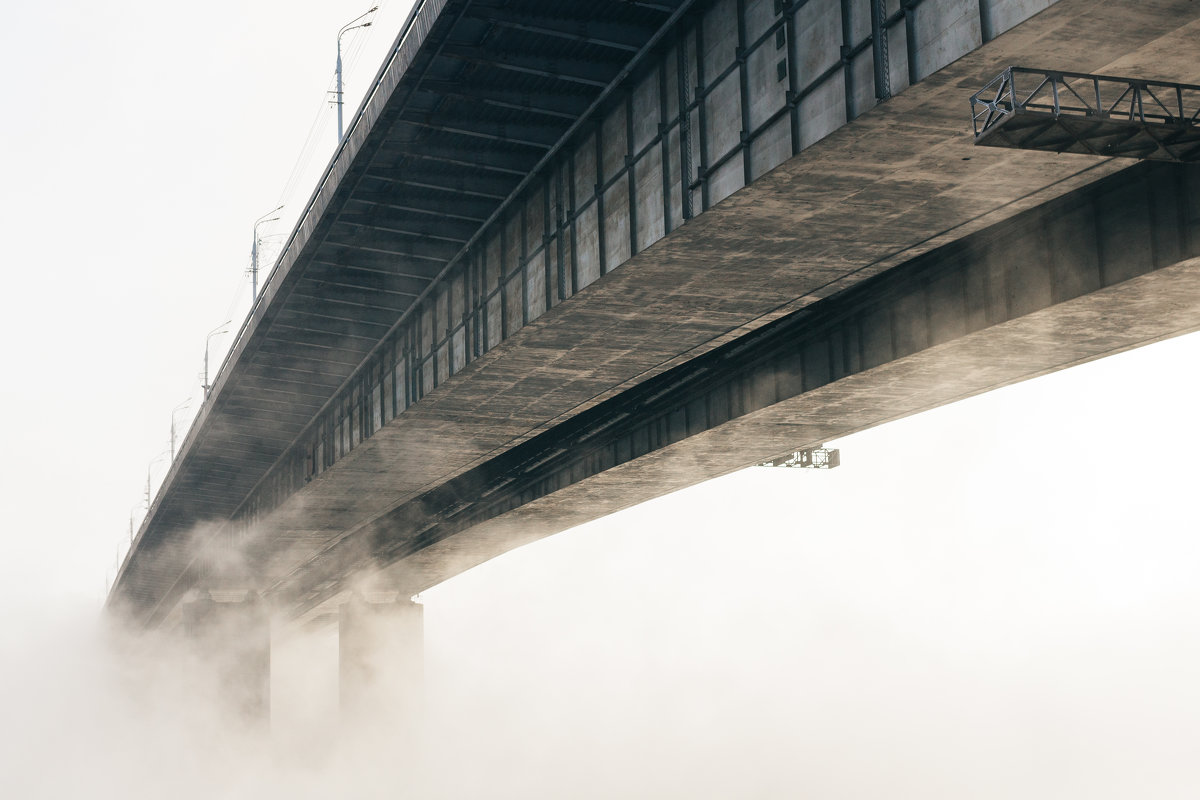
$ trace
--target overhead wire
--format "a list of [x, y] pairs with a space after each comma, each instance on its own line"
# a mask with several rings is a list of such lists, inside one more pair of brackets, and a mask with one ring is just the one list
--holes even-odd
[[[293, 198], [298, 186], [305, 177], [313, 158], [319, 151], [327, 129], [332, 122], [334, 101], [329, 99], [336, 89], [336, 74], [330, 80], [310, 124], [303, 144], [281, 192], [277, 205], [286, 207]], [[354, 76], [356, 66], [374, 31], [360, 28], [353, 31], [343, 57], [343, 95], [349, 78]], [[253, 298], [246, 297], [250, 276], [248, 270], [242, 269], [238, 273], [225, 316], [230, 320], [243, 318], [253, 306]], [[112, 583], [122, 566], [132, 540], [126, 544], [124, 534], [117, 550], [115, 564], [106, 576], [106, 595], [111, 591]], [[377, 0], [371, 19], [372, 23], [382, 15], [390, 0]], [[269, 274], [280, 254], [268, 252], [268, 257], [259, 259], [270, 266], [264, 271]], [[184, 426], [183, 439], [187, 437], [202, 404], [198, 404], [192, 418]], [[283, 238], [283, 234], [268, 234], [259, 240], [274, 240], [274, 246]], [[223, 360], [220, 346], [214, 350], [213, 359], [220, 365]], [[331, 151], [339, 143], [333, 142], [328, 146]], [[200, 385], [200, 375], [196, 376], [196, 385]], [[231, 337], [226, 347], [233, 343]], [[364, 28], [378, 27], [372, 24]]]

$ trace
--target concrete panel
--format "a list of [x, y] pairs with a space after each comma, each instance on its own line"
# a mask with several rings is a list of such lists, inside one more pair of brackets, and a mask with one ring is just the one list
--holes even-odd
[[[804, 350], [802, 346], [798, 346], [793, 349], [780, 355], [775, 360], [772, 368], [777, 377], [777, 385], [780, 396], [785, 397], [794, 395], [804, 391], [804, 370], [803, 366], [804, 356]], [[721, 422], [714, 422], [714, 424], [721, 424]]]
[[785, 105], [787, 88], [789, 84], [786, 71], [781, 78], [778, 73], [778, 63], [782, 61], [786, 64], [787, 53], [786, 49], [776, 49], [773, 38], [750, 53], [747, 59], [747, 65], [749, 89], [750, 131], [756, 130]]
[[711, 204], [715, 204], [744, 186], [744, 173], [741, 157], [736, 157], [728, 161], [709, 178], [709, 196]]
[[696, 435], [707, 428], [710, 424], [706, 396], [702, 395], [688, 402], [686, 407], [687, 431], [688, 436]]
[[662, 149], [654, 146], [635, 164], [638, 231], [637, 240], [639, 252], [665, 235], [662, 170]]
[[666, 52], [658, 69], [665, 69], [666, 90], [666, 118], [660, 121], [669, 123], [677, 117], [679, 112], [678, 73], [678, 46], [672, 46]]
[[[1180, 178], [1183, 192], [1190, 198], [1200, 197], [1200, 171], [1185, 170]], [[1200, 201], [1192, 200], [1184, 204], [1184, 216], [1190, 226], [1200, 223]]]
[[871, 109], [877, 104], [873, 76], [873, 58], [871, 52], [867, 50], [854, 58], [851, 65], [852, 81], [852, 101], [851, 118], [855, 118]]
[[[1144, 184], [1132, 187], [1124, 186], [1112, 190], [1097, 197], [1095, 202], [1102, 274], [1104, 285], [1112, 285], [1149, 271], [1153, 266], [1152, 252], [1145, 234], [1149, 231], [1149, 201]], [[1131, 191], [1142, 201], [1132, 205], [1129, 200]]]
[[438, 341], [442, 339], [451, 323], [449, 310], [450, 302], [450, 293], [447, 286], [442, 286], [433, 293], [433, 314], [437, 324], [433, 331], [434, 341]]
[[791, 43], [795, 53], [797, 68], [797, 85], [802, 91], [827, 70], [841, 60], [840, 49], [842, 42], [842, 15], [839, 1], [809, 2], [795, 12], [795, 41]]
[[791, 134], [790, 119], [785, 115], [764, 131], [753, 142], [751, 147], [752, 159], [752, 179], [756, 179], [785, 161], [791, 156]]
[[485, 286], [488, 293], [495, 291], [499, 287], [502, 270], [502, 257], [498, 232], [487, 237], [484, 253], [486, 269], [486, 277]]
[[842, 350], [845, 369], [847, 373], [853, 373], [865, 369], [862, 356], [863, 350], [861, 338], [861, 330], [859, 325], [852, 324], [843, 327], [843, 341]]
[[503, 341], [501, 299], [498, 294], [492, 296], [489, 300], [487, 306], [487, 346], [489, 349], [496, 346]]
[[923, 0], [921, 4], [908, 12], [914, 15], [916, 39], [915, 66], [918, 78], [923, 78], [981, 45], [982, 41], [979, 0]]
[[510, 274], [505, 283], [506, 289], [505, 293], [506, 323], [505, 337], [510, 336], [522, 326], [523, 304], [523, 289], [522, 276], [523, 270], [519, 270]]
[[[435, 387], [435, 373], [433, 368], [432, 359], [419, 364], [420, 387], [422, 395], [426, 395], [432, 392]], [[345, 455], [348, 450], [348, 432], [343, 438], [344, 447], [341, 455]]]
[[[462, 369], [467, 362], [467, 353], [468, 343], [465, 329], [460, 328], [453, 335], [451, 341], [452, 345], [451, 349], [452, 353], [451, 366], [452, 372], [456, 373]], [[374, 427], [379, 428], [378, 421]]]
[[[442, 345], [437, 348], [435, 362], [436, 360], [436, 379], [437, 385], [440, 385], [448, 379], [450, 372], [450, 354], [447, 345]], [[352, 432], [352, 444], [358, 444], [354, 439], [358, 427], [357, 420], [352, 420], [351, 428]]]
[[780, 400], [774, 373], [768, 370], [759, 370], [751, 373], [740, 380], [743, 396], [743, 407], [746, 413], [766, 407]]
[[[758, 40], [779, 17], [775, 12], [775, 0], [744, 0], [744, 12], [747, 44], [751, 44]], [[773, 49], [773, 42], [764, 46]]]
[[[900, 93], [910, 85], [909, 75], [908, 38], [906, 27], [909, 23], [907, 19], [888, 28], [890, 89], [893, 96]], [[900, 9], [900, 0], [887, 0], [886, 6], [889, 18]]]
[[524, 204], [524, 232], [526, 247], [526, 257], [541, 241], [545, 231], [544, 209], [545, 205], [545, 185], [541, 184], [531, 190]]
[[521, 260], [521, 219], [519, 213], [515, 212], [506, 217], [503, 222], [504, 244], [502, 254], [502, 269], [504, 274], [508, 275], [517, 269]]
[[581, 207], [590, 198], [594, 196], [597, 181], [595, 153], [595, 133], [585, 137], [575, 150], [573, 163], [574, 175], [574, 193], [576, 206]]
[[1054, 4], [1058, 0], [980, 0], [982, 23], [982, 29], [988, 40], [1003, 33], [1037, 13]]
[[894, 357], [890, 309], [884, 308], [868, 311], [861, 316], [858, 327], [861, 345], [862, 365], [865, 370], [891, 361]]
[[735, 148], [740, 143], [741, 124], [740, 82], [736, 70], [712, 87], [712, 91], [705, 98], [707, 121], [707, 144], [710, 163], [714, 163]]
[[843, 43], [852, 46], [866, 40], [870, 37], [872, 29], [871, 10], [871, 0], [841, 0], [841, 6], [847, 19], [849, 32], [849, 40]]
[[800, 118], [801, 147], [806, 148], [819, 141], [841, 127], [846, 121], [844, 73], [840, 71], [801, 101], [799, 109]]
[[455, 325], [463, 319], [465, 308], [465, 280], [464, 276], [461, 272], [451, 279], [449, 287], [449, 317]]
[[420, 314], [419, 318], [418, 333], [418, 338], [420, 346], [416, 354], [420, 357], [424, 357], [432, 352], [432, 345], [435, 341], [435, 337], [433, 325], [433, 314], [431, 308], [426, 307]]
[[985, 242], [971, 249], [971, 269], [983, 273], [982, 287], [988, 324], [994, 324], [1009, 318], [1010, 310], [1009, 300], [1013, 293], [1009, 287], [1009, 282], [1014, 279], [1008, 268], [1009, 261], [997, 253], [996, 249], [1002, 243]]
[[710, 82], [734, 61], [736, 56], [738, 30], [736, 0], [717, 0], [705, 13], [702, 19], [704, 46], [703, 55], [704, 77]]
[[657, 135], [658, 126], [662, 120], [659, 88], [661, 63], [658, 68], [652, 71], [640, 80], [634, 90], [633, 103], [634, 110], [633, 119], [633, 153], [641, 152]]
[[730, 398], [728, 386], [719, 386], [709, 391], [706, 396], [709, 417], [713, 425], [719, 425], [731, 418]]
[[580, 215], [577, 222], [576, 246], [577, 264], [577, 291], [587, 286], [600, 277], [601, 271], [599, 259], [599, 238], [597, 223], [598, 204], [592, 201]]
[[943, 274], [932, 279], [928, 288], [930, 321], [929, 338], [930, 344], [934, 345], [960, 337], [967, 333], [966, 316], [964, 305], [965, 285], [962, 271], [955, 270]]
[[893, 327], [895, 355], [901, 357], [925, 348], [929, 345], [929, 330], [927, 322], [928, 318], [926, 311], [926, 297], [923, 291], [918, 290], [907, 292], [896, 299], [894, 304]]
[[530, 320], [535, 319], [545, 313], [546, 264], [544, 251], [540, 251], [536, 255], [529, 259], [526, 269], [528, 280], [526, 296], [526, 301]]
[[1156, 268], [1175, 263], [1183, 259], [1187, 250], [1186, 237], [1182, 236], [1180, 222], [1184, 213], [1183, 207], [1185, 196], [1182, 192], [1155, 190], [1151, 190], [1150, 202], [1148, 210], [1153, 227], [1152, 242], [1153, 263]]
[[1049, 254], [1046, 249], [1046, 237], [1039, 224], [1038, 229], [1009, 237], [989, 254], [991, 258], [1002, 258], [1007, 261], [1010, 275], [1008, 282], [1008, 303], [1009, 317], [1014, 318], [1047, 306], [1052, 302], [1052, 268]]
[[602, 163], [598, 182], [606, 183], [623, 170], [625, 165], [625, 157], [628, 152], [628, 140], [626, 126], [626, 110], [623, 102], [609, 109], [605, 115], [601, 129]]
[[819, 339], [805, 343], [802, 352], [802, 384], [805, 390], [810, 390], [827, 384], [831, 378], [828, 340]]
[[629, 180], [627, 172], [619, 178], [605, 194], [604, 202], [605, 222], [604, 226], [606, 271], [614, 269], [631, 257], [629, 201]]

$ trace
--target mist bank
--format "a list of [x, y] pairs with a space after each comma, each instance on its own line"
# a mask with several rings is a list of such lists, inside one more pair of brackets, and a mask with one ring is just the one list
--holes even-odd
[[1182, 798], [1194, 795], [1200, 663], [1200, 540], [1190, 498], [1200, 429], [1192, 420], [1193, 377], [1174, 367], [1189, 360], [1196, 343], [1179, 341], [1006, 389], [832, 443], [842, 448], [843, 466], [830, 472], [754, 469], [698, 486], [512, 552], [424, 593], [424, 707], [413, 721], [382, 716], [347, 726], [338, 715], [338, 643], [333, 626], [299, 633], [278, 624], [272, 647], [271, 731], [229, 723], [210, 665], [180, 642], [130, 640], [108, 628], [93, 601], [27, 595], [15, 602], [2, 645], [0, 795], [7, 797], [184, 798], [577, 798], [880, 797], [975, 798]]

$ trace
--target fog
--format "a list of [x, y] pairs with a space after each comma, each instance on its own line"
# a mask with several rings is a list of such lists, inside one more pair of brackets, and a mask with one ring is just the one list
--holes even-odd
[[13, 600], [2, 651], [0, 796], [27, 798], [479, 798], [879, 798], [1063, 798], [1194, 797], [1200, 739], [1200, 597], [1193, 464], [1200, 434], [1190, 412], [1196, 380], [1171, 367], [1194, 360], [1200, 344], [1188, 337], [1009, 388], [841, 440], [843, 467], [829, 472], [751, 468], [521, 548], [424, 593], [424, 709], [409, 719], [371, 718], [350, 726], [339, 723], [336, 625], [302, 631], [275, 625], [270, 735], [229, 723], [207, 667], [165, 639], [129, 641], [109, 630], [94, 603], [29, 594]]
[[[229, 318], [235, 329], [250, 301], [245, 259], [255, 218], [284, 200], [283, 220], [263, 230], [272, 248], [290, 228], [335, 144], [328, 98], [337, 30], [366, 9], [358, 0], [185, 3], [9, 3], [0, 53], [15, 88], [0, 146], [11, 158], [0, 210], [5, 288], [0, 295], [0, 415], [6, 423], [1, 462], [0, 798], [670, 798], [1194, 798], [1200, 637], [1195, 466], [1200, 439], [1195, 410], [1200, 341], [1191, 336], [983, 396], [842, 440], [843, 467], [827, 473], [749, 469], [516, 550], [424, 593], [423, 710], [402, 721], [387, 714], [340, 722], [336, 629], [294, 630], [281, 620], [273, 637], [270, 733], [230, 720], [213, 666], [183, 639], [139, 637], [100, 613], [105, 580], [128, 544], [127, 521], [144, 513], [143, 488], [165, 474], [173, 408], [198, 409], [205, 334]], [[347, 37], [347, 111], [356, 107], [411, 3], [384, 0], [373, 27]], [[233, 336], [212, 339], [214, 368]]]

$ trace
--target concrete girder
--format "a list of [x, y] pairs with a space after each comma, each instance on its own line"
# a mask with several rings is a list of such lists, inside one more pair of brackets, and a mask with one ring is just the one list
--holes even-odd
[[382, 580], [404, 593], [415, 593], [513, 547], [644, 499], [758, 462], [795, 447], [808, 446], [1047, 371], [1200, 328], [1200, 169], [1142, 165], [922, 256], [809, 309], [802, 310], [628, 391], [367, 523], [271, 588], [283, 607], [312, 609], [338, 594], [341, 578], [395, 563]]
[[[1173, 70], [1195, 10], [1181, 1], [1139, 6], [1132, 21], [1121, 4], [1061, 0], [1034, 23], [998, 37], [990, 46], [962, 58], [709, 211], [738, 186], [744, 163], [765, 140], [734, 141], [728, 169], [710, 174], [692, 200], [704, 213], [663, 241], [638, 230], [656, 217], [638, 200], [661, 183], [669, 195], [669, 182], [649, 158], [675, 159], [671, 142], [684, 134], [683, 127], [654, 129], [654, 115], [622, 115], [632, 101], [614, 88], [612, 114], [600, 108], [602, 141], [586, 139], [576, 151], [567, 146], [547, 167], [546, 190], [532, 178], [529, 193], [508, 204], [474, 248], [466, 250], [427, 297], [344, 389], [359, 392], [363, 377], [394, 358], [396, 389], [408, 422], [427, 425], [425, 443], [446, 448], [424, 463], [439, 475], [456, 475], [477, 458], [479, 445], [502, 451], [628, 386], [919, 254], [1101, 176], [1113, 168], [1034, 158], [1024, 172], [1003, 158], [958, 152], [962, 85], [978, 86], [996, 67], [1044, 50], [1045, 31], [1072, 30], [1073, 37], [1055, 39], [1057, 54], [1093, 71], [1129, 72], [1108, 62], [1139, 57]], [[707, 26], [711, 64], [691, 65], [702, 92], [678, 94], [694, 108], [692, 135], [700, 137], [698, 164], [716, 163], [727, 143], [717, 121], [741, 116], [719, 110], [738, 96], [712, 84], [725, 74], [722, 53], [732, 54], [717, 25]], [[246, 374], [240, 355], [255, 352], [277, 306], [307, 266], [294, 247], [281, 262], [215, 390], [215, 398]], [[311, 254], [310, 235], [322, 236], [321, 213], [339, 207], [370, 159], [353, 159], [365, 144], [386, 134], [352, 132], [333, 172], [346, 183], [322, 185], [295, 241]], [[483, 360], [462, 362], [461, 327], [447, 339], [429, 315], [450, 302], [470, 304], [468, 349]], [[403, 441], [387, 426], [337, 464], [344, 473]], [[802, 147], [837, 126], [801, 112], [823, 108], [819, 91], [785, 113], [801, 116]], [[551, 202], [567, 205], [555, 245], [544, 246], [535, 225]], [[603, 275], [606, 279], [547, 316], [553, 290], [571, 296]], [[416, 472], [395, 477], [397, 499], [425, 484]], [[692, 17], [682, 32], [686, 54], [699, 41], [701, 17]], [[280, 497], [279, 483], [294, 478], [280, 471], [262, 478], [261, 490]], [[117, 593], [139, 581], [135, 555], [118, 579]], [[858, 113], [851, 87], [854, 64], [846, 64], [846, 114]], [[508, 257], [498, 263], [488, 251], [508, 230]], [[573, 350], [555, 352], [545, 336], [551, 326]], [[516, 257], [519, 223], [535, 246]], [[918, 19], [937, 20], [940, 4], [924, 4]], [[151, 515], [146, 534], [173, 521]], [[793, 9], [802, 16], [821, 9], [815, 1]], [[366, 119], [380, 119], [381, 101], [369, 107]], [[952, 41], [948, 59], [971, 48]], [[631, 219], [627, 231], [619, 228], [626, 201]], [[925, 59], [922, 75], [946, 62]], [[198, 429], [211, 417], [216, 401], [203, 412]], [[774, 162], [755, 155], [756, 170]], [[788, 31], [803, 36], [808, 29], [798, 23]], [[606, 194], [593, 198], [590, 189], [599, 183]], [[629, 92], [641, 92], [642, 84], [631, 78]], [[190, 469], [186, 463], [172, 470], [181, 477]], [[496, 267], [507, 276], [497, 287]], [[1163, 77], [1196, 79], [1183, 72]], [[842, 235], [852, 220], [853, 237]]]

